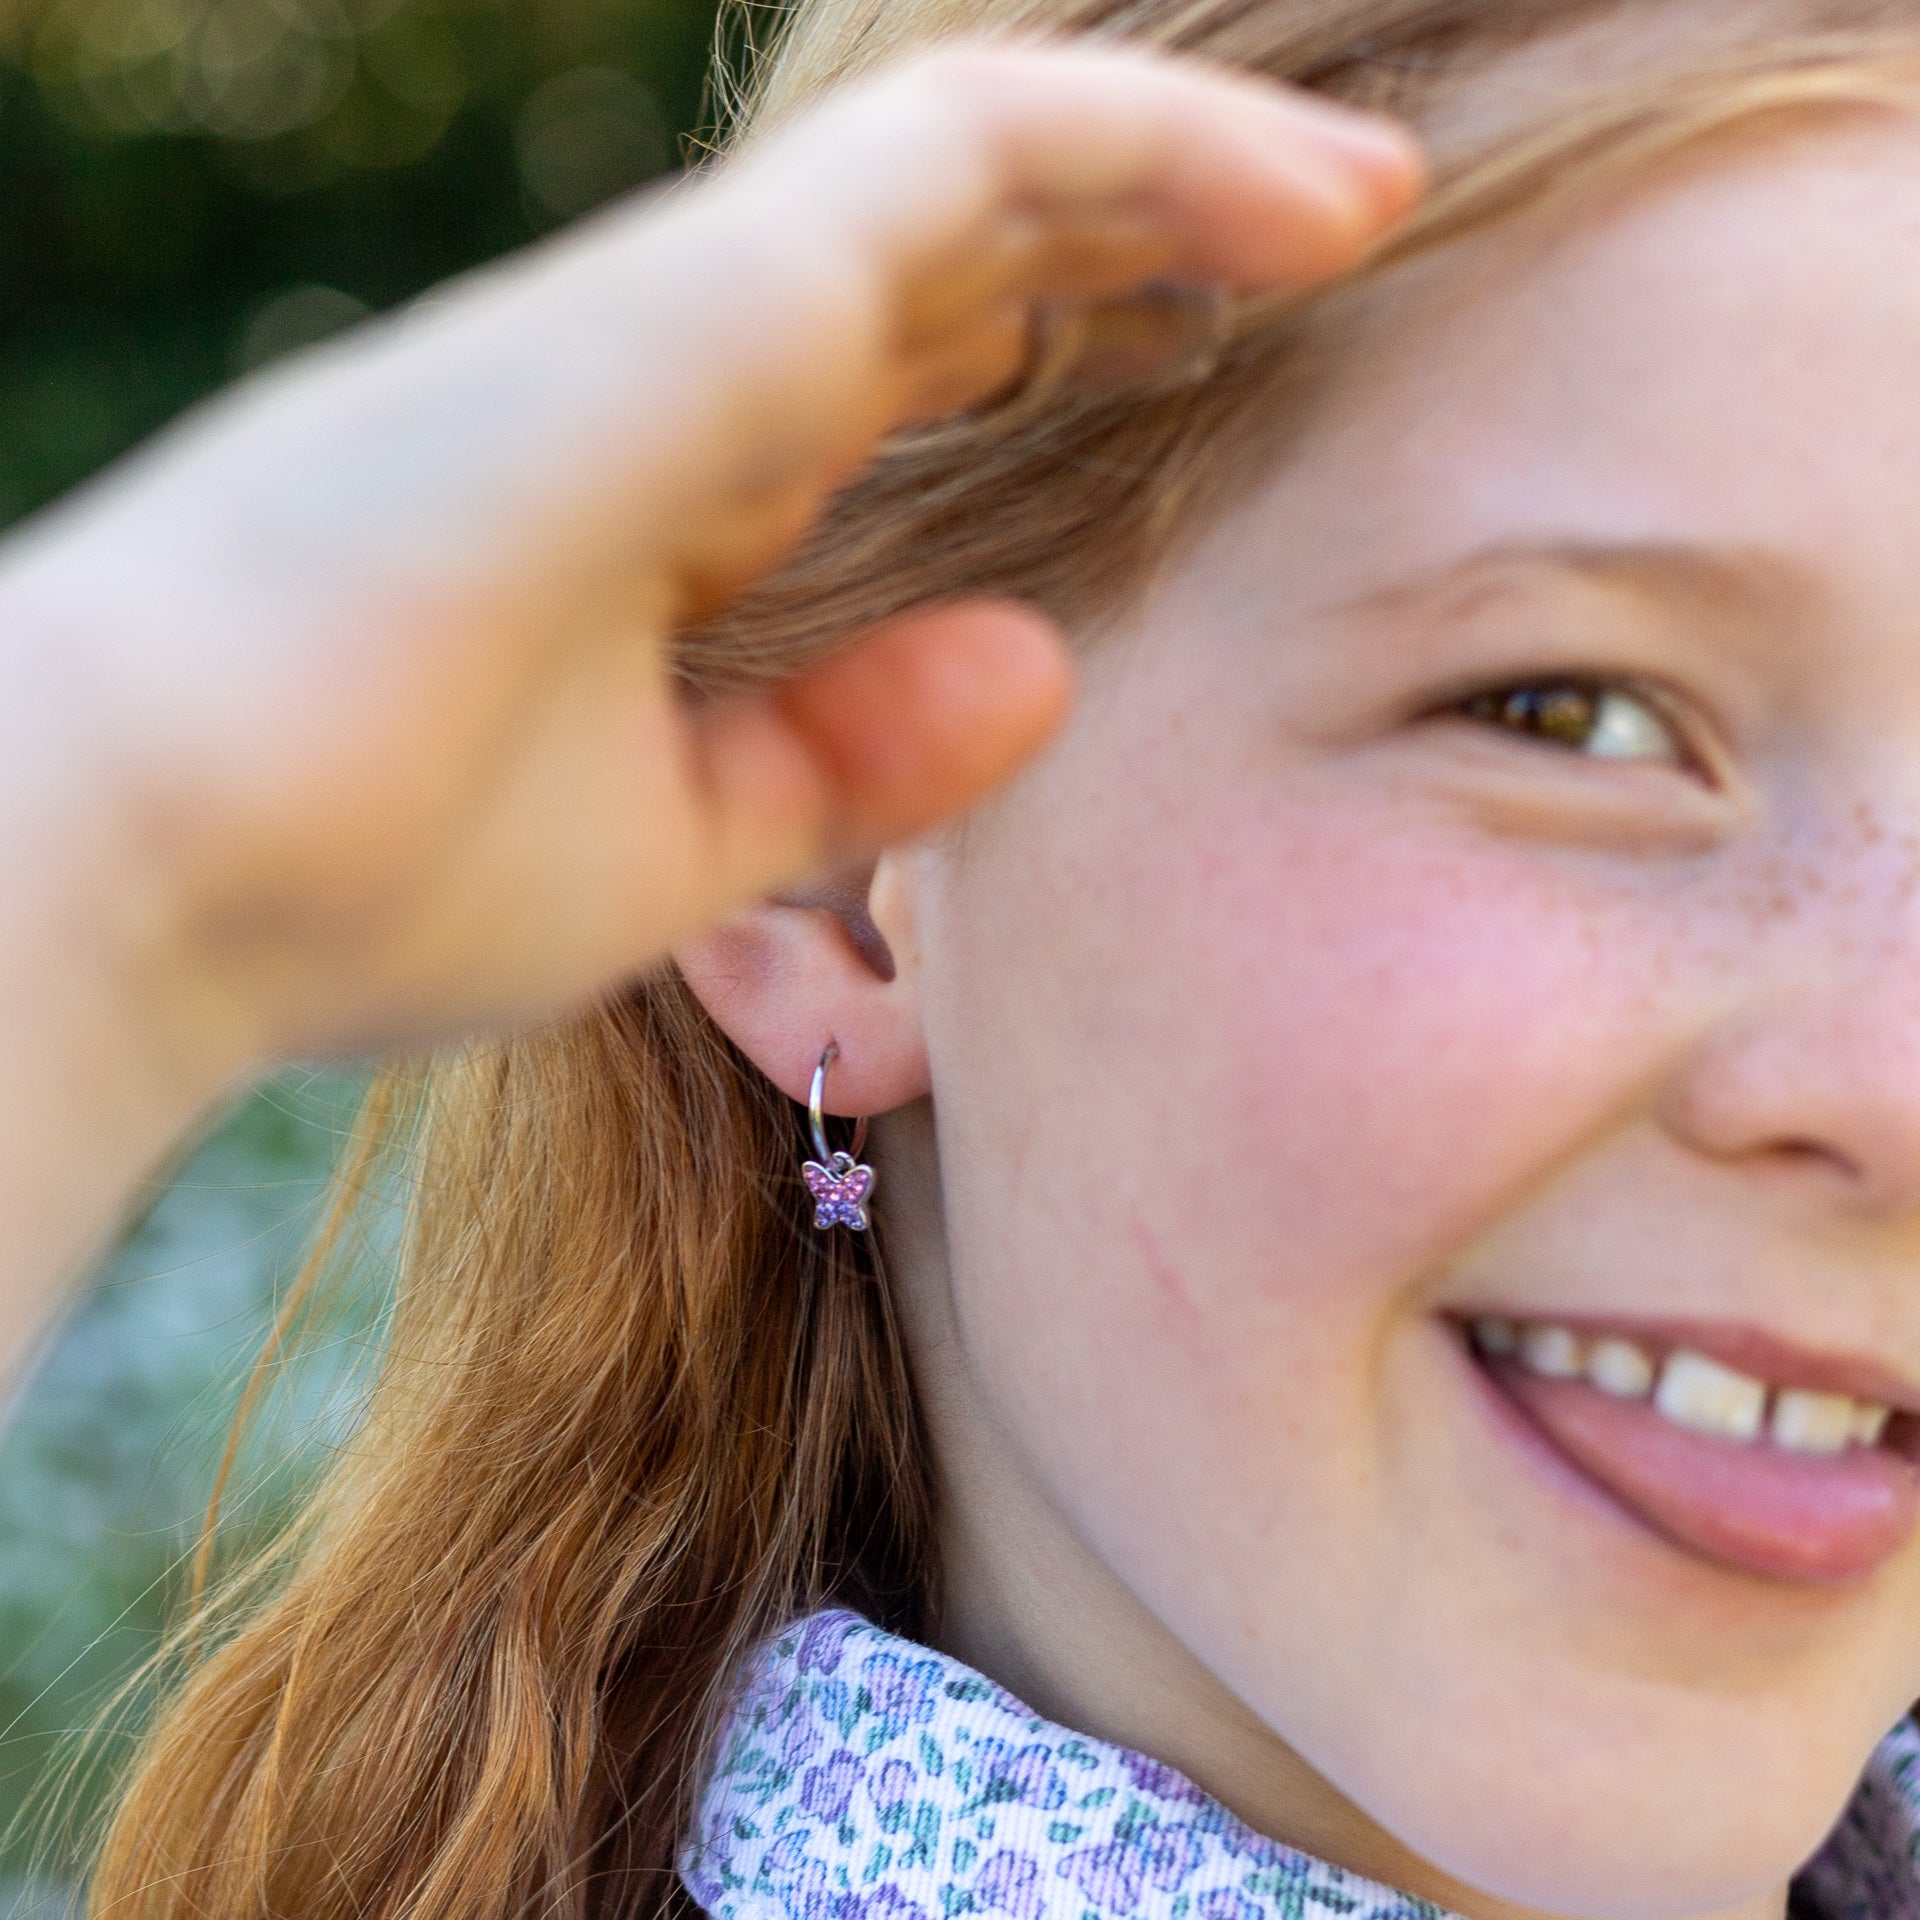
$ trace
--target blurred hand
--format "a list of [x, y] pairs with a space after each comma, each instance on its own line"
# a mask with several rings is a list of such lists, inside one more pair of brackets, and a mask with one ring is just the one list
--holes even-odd
[[1056, 726], [1069, 685], [1061, 639], [1033, 612], [984, 600], [906, 614], [762, 696], [694, 707], [677, 697], [665, 665], [670, 634], [775, 563], [890, 428], [988, 396], [1020, 372], [1036, 298], [1108, 297], [1156, 276], [1249, 290], [1309, 282], [1344, 269], [1412, 199], [1419, 169], [1407, 138], [1376, 121], [1258, 82], [1126, 51], [1025, 47], [941, 51], [830, 99], [700, 180], [628, 206], [219, 402], [0, 551], [0, 719], [15, 972], [0, 981], [0, 1018], [38, 1020], [42, 1052], [91, 1006], [101, 1054], [132, 1048], [157, 1106], [177, 1079], [182, 1122], [222, 1077], [275, 1052], [359, 1049], [543, 1013], [637, 967], [727, 909], [920, 828], [979, 796]]

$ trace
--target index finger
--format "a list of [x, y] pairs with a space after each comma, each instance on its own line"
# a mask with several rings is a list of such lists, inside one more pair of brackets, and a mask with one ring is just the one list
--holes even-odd
[[1104, 46], [1001, 46], [954, 47], [916, 60], [773, 135], [741, 168], [816, 223], [832, 221], [853, 253], [875, 250], [900, 270], [945, 260], [1011, 216], [1068, 221], [1121, 214], [1138, 219], [1165, 247], [1165, 271], [1247, 292], [1302, 285], [1341, 271], [1411, 205], [1422, 185], [1421, 157], [1411, 134], [1390, 121], [1271, 82], [1153, 53]]

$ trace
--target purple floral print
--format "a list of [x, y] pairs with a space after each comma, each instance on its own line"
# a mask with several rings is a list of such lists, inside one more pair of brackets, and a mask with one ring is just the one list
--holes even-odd
[[837, 1671], [847, 1636], [858, 1620], [858, 1616], [842, 1611], [830, 1611], [815, 1615], [802, 1626], [795, 1654], [795, 1668], [801, 1677], [815, 1672], [829, 1677]]
[[980, 1870], [972, 1890], [979, 1906], [1014, 1916], [1014, 1920], [1039, 1920], [1045, 1909], [1039, 1861], [1031, 1854], [1003, 1848], [990, 1856]]
[[1017, 1749], [1009, 1742], [987, 1736], [973, 1744], [974, 1804], [983, 1805], [1011, 1802], [1052, 1810], [1064, 1805], [1068, 1792], [1058, 1771], [1051, 1763], [1052, 1749], [1043, 1743], [1032, 1743]]
[[1162, 1801], [1198, 1805], [1204, 1804], [1207, 1798], [1199, 1789], [1170, 1767], [1145, 1755], [1122, 1751], [1119, 1757], [1135, 1789]]
[[824, 1765], [808, 1770], [802, 1782], [801, 1809], [828, 1823], [837, 1824], [846, 1814], [863, 1773], [862, 1763], [849, 1752], [843, 1750], [835, 1753]]
[[1264, 1920], [1263, 1909], [1244, 1894], [1231, 1889], [1221, 1888], [1202, 1896], [1197, 1906], [1202, 1920]]
[[896, 1758], [886, 1761], [872, 1771], [870, 1792], [875, 1808], [884, 1818], [896, 1815], [907, 1806], [920, 1778], [918, 1770], [907, 1760]]
[[[1021, 1920], [1452, 1920], [1440, 1909], [1257, 1835], [1164, 1763], [1078, 1735], [1043, 1720], [1002, 1689], [949, 1658], [894, 1637], [838, 1609], [803, 1620], [759, 1649], [741, 1676], [679, 1865], [688, 1891], [712, 1920]], [[1920, 1730], [1905, 1720], [1878, 1750], [1846, 1818], [1798, 1883], [1796, 1910], [1827, 1920], [1920, 1920]]]
[[932, 1715], [936, 1697], [935, 1690], [943, 1674], [937, 1661], [925, 1657], [911, 1658], [889, 1650], [870, 1655], [860, 1666], [861, 1677], [882, 1738], [889, 1740], [905, 1730], [925, 1723]]

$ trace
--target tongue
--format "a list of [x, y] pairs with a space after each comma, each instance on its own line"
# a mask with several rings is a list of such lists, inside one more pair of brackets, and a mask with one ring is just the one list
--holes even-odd
[[1920, 1502], [1920, 1471], [1888, 1448], [1853, 1446], [1835, 1457], [1793, 1454], [1762, 1440], [1747, 1444], [1700, 1435], [1669, 1422], [1647, 1402], [1612, 1397], [1581, 1381], [1542, 1378], [1507, 1360], [1487, 1363], [1497, 1382], [1564, 1454], [1645, 1522], [1686, 1548], [1749, 1572], [1808, 1583], [1836, 1583], [1864, 1577], [1892, 1555], [1910, 1534]]

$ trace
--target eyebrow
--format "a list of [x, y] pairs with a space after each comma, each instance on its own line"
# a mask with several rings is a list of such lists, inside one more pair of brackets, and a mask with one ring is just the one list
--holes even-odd
[[1346, 599], [1333, 610], [1343, 613], [1380, 614], [1441, 601], [1469, 601], [1523, 574], [1550, 572], [1572, 575], [1590, 586], [1719, 614], [1778, 615], [1783, 608], [1805, 604], [1812, 590], [1804, 571], [1776, 553], [1758, 547], [1718, 547], [1691, 543], [1549, 539], [1500, 543], [1477, 550], [1443, 566]]

